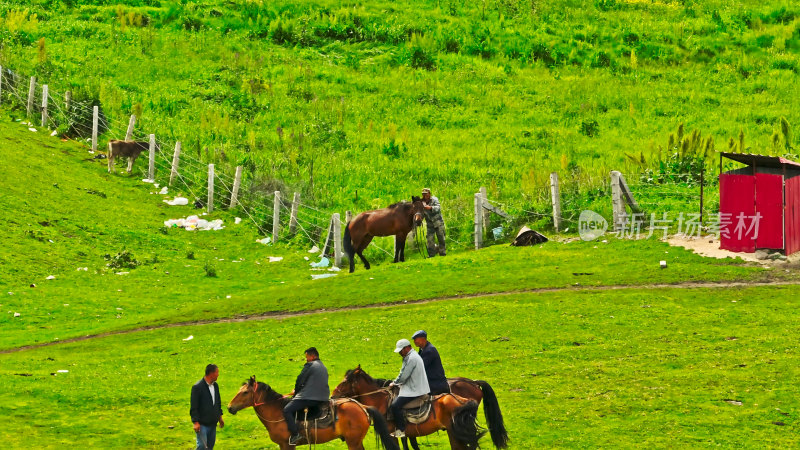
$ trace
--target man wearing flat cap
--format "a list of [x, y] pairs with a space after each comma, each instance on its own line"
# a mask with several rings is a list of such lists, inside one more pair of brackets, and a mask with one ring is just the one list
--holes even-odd
[[400, 339], [396, 344], [395, 353], [399, 353], [403, 360], [401, 371], [397, 377], [390, 385], [390, 387], [399, 386], [400, 388], [398, 397], [391, 403], [391, 409], [396, 430], [392, 435], [397, 438], [405, 437], [405, 421], [402, 409], [405, 405], [421, 396], [428, 395], [430, 390], [425, 372], [424, 364], [421, 358], [413, 349], [410, 342], [406, 339]]
[[[424, 213], [427, 229], [427, 249], [429, 257], [437, 256], [437, 251], [440, 256], [446, 256], [445, 232], [446, 232], [439, 201], [437, 197], [431, 195], [431, 190], [423, 187], [422, 192]], [[438, 247], [436, 242], [438, 239]]]
[[427, 333], [423, 330], [418, 330], [412, 337], [415, 344], [419, 349], [418, 353], [423, 361], [431, 395], [435, 395], [449, 393], [450, 390], [438, 350], [427, 340]]

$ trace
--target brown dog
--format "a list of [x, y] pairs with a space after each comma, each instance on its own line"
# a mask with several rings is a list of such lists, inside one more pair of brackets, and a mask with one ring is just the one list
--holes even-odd
[[149, 142], [128, 141], [116, 140], [109, 141], [108, 162], [108, 172], [110, 173], [114, 171], [114, 160], [118, 157], [128, 157], [128, 164], [127, 171], [129, 175], [132, 170], [133, 164], [139, 155], [144, 150], [149, 150]]

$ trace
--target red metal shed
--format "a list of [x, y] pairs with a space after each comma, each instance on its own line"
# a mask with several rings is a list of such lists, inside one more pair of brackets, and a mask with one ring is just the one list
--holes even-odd
[[767, 249], [782, 250], [788, 255], [800, 250], [800, 163], [777, 157], [751, 154], [721, 153], [720, 162], [725, 158], [745, 164], [743, 168], [728, 171], [719, 175], [720, 200], [720, 234], [721, 248], [738, 252], [753, 252], [757, 249]]

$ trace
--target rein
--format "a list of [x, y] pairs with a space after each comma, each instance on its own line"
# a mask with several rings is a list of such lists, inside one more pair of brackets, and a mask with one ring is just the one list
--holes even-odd
[[[258, 388], [258, 384], [256, 384], [253, 394], [253, 409], [256, 414], [262, 422], [273, 423], [277, 423], [284, 422], [286, 419], [274, 420], [270, 420], [263, 417], [258, 411], [256, 407], [260, 406], [265, 405], [265, 401], [259, 402], [261, 403], [256, 402], [256, 397]], [[263, 395], [262, 398], [263, 401]]]

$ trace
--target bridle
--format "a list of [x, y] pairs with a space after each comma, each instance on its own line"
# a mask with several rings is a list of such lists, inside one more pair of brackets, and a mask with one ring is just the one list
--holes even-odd
[[[278, 423], [286, 421], [284, 418], [277, 420], [271, 420], [267, 419], [260, 414], [256, 408], [257, 406], [261, 406], [265, 404], [265, 401], [260, 402], [260, 403], [256, 401], [256, 397], [258, 388], [258, 382], [254, 382], [252, 397], [253, 401], [253, 409], [256, 414], [259, 418], [261, 420], [268, 423]], [[261, 399], [263, 400], [263, 395]]]

